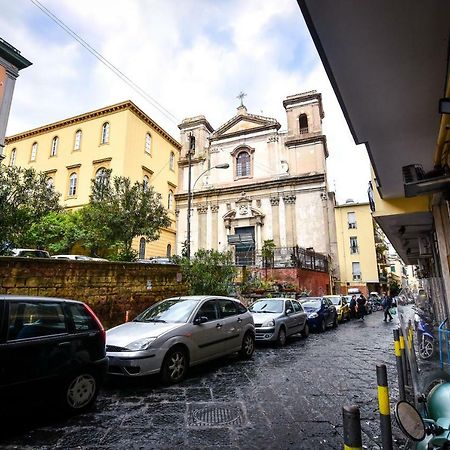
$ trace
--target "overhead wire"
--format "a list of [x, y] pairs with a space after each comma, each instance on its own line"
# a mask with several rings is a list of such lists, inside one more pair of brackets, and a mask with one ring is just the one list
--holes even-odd
[[181, 122], [167, 109], [153, 97], [137, 84], [99, 52], [96, 50], [87, 42], [40, 2], [37, 0], [30, 0], [30, 1], [68, 34], [73, 38], [97, 59], [114, 73], [140, 95], [149, 102], [161, 113], [174, 124], [177, 125]]

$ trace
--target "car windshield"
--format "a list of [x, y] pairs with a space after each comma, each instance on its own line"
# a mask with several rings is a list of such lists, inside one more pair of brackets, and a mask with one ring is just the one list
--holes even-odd
[[156, 304], [146, 310], [135, 318], [133, 322], [165, 322], [186, 323], [188, 320], [194, 309], [198, 305], [198, 301], [191, 299], [179, 298], [177, 299], [169, 299]]
[[283, 313], [284, 301], [280, 300], [260, 300], [253, 304], [250, 308], [250, 312], [261, 313]]
[[340, 303], [341, 298], [338, 296], [335, 296], [331, 297], [327, 297], [333, 304], [334, 305], [339, 305]]
[[305, 310], [317, 310], [321, 308], [321, 299], [319, 298], [309, 298], [309, 299], [302, 302], [302, 305]]

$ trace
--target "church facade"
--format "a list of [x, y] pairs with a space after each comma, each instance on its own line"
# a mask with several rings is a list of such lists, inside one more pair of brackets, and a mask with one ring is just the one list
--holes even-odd
[[234, 250], [236, 255], [236, 263], [242, 265], [257, 264], [264, 240], [274, 240], [278, 257], [289, 265], [292, 249], [297, 245], [331, 257], [331, 261], [336, 261], [336, 239], [334, 215], [334, 195], [328, 191], [326, 176], [326, 161], [328, 154], [326, 139], [322, 132], [323, 107], [320, 93], [310, 92], [289, 96], [283, 102], [287, 117], [288, 131], [280, 131], [281, 124], [275, 119], [249, 113], [241, 101], [235, 116], [215, 130], [203, 115], [186, 119], [179, 125], [182, 146], [179, 164], [179, 188], [176, 196], [177, 210], [177, 251], [179, 255], [188, 238], [187, 224], [190, 136], [195, 137], [195, 147], [191, 151], [191, 189], [190, 246], [192, 255], [199, 249]]

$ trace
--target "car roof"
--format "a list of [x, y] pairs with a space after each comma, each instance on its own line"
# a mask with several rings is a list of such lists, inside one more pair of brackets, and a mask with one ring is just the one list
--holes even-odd
[[255, 303], [259, 301], [275, 300], [277, 301], [294, 300], [296, 299], [287, 298], [283, 297], [265, 297], [263, 298], [257, 299], [256, 298]]
[[64, 302], [83, 303], [83, 302], [76, 300], [69, 299], [63, 298], [50, 297], [30, 296], [21, 295], [7, 294], [9, 295], [4, 294], [0, 294], [0, 300], [5, 301], [30, 301], [53, 302], [55, 301], [60, 302]]
[[183, 299], [197, 301], [199, 302], [204, 300], [211, 299], [222, 299], [231, 300], [239, 302], [240, 301], [236, 298], [224, 296], [206, 295], [184, 295], [180, 296], [172, 297], [162, 300], [172, 300]]

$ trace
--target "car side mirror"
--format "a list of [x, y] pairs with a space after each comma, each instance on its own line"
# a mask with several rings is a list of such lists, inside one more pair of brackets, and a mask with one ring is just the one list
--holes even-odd
[[199, 316], [195, 318], [193, 322], [195, 326], [196, 325], [199, 325], [203, 323], [208, 322], [208, 318], [205, 316]]
[[288, 315], [292, 313], [293, 311], [291, 308], [287, 308], [286, 311], [286, 315]]
[[411, 439], [415, 441], [420, 441], [424, 439], [426, 433], [425, 426], [424, 422], [421, 416], [415, 407], [411, 404], [405, 401], [399, 401], [395, 406], [395, 416], [399, 425], [402, 431]]

